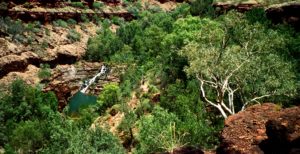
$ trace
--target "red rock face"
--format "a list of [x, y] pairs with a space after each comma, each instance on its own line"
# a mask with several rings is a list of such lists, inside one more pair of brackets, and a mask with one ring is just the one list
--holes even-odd
[[282, 109], [274, 104], [268, 103], [264, 103], [266, 104], [252, 106], [243, 111], [229, 117], [225, 121], [225, 127], [222, 132], [221, 137], [221, 145], [217, 152], [222, 154], [226, 153], [233, 154], [231, 153], [245, 154], [252, 153], [250, 154], [271, 153], [291, 153], [298, 150], [297, 148], [300, 148], [299, 140], [300, 138], [300, 107], [295, 107], [286, 109]]

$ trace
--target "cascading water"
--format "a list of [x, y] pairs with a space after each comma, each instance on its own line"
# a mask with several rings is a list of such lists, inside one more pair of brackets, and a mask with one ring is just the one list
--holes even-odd
[[98, 80], [102, 77], [106, 77], [109, 72], [109, 68], [107, 66], [103, 65], [102, 64], [101, 68], [100, 72], [99, 72], [92, 78], [88, 80], [84, 81], [80, 89], [70, 100], [69, 106], [69, 110], [72, 112], [77, 112], [81, 106], [87, 106], [91, 104], [95, 104], [97, 100], [97, 97], [95, 96], [87, 95], [86, 93], [89, 87]]
[[100, 72], [95, 75], [94, 77], [87, 81], [84, 81], [84, 82], [80, 89], [81, 89], [80, 92], [85, 93], [86, 93], [87, 89], [95, 82], [97, 78], [99, 78], [104, 75], [108, 75], [107, 74], [109, 70], [107, 67], [108, 66], [102, 65]]

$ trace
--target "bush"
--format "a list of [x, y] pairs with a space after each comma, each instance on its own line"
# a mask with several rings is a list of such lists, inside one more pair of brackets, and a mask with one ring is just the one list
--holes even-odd
[[68, 34], [67, 37], [70, 41], [71, 40], [72, 43], [79, 41], [80, 41], [81, 37], [80, 32], [79, 34], [76, 30], [72, 29], [71, 29]]
[[98, 102], [98, 107], [100, 111], [104, 111], [108, 108], [114, 105], [115, 104], [119, 103], [121, 100], [121, 92], [119, 86], [115, 83], [105, 84], [103, 90], [99, 96], [98, 99], [97, 104]]
[[120, 24], [124, 23], [124, 19], [119, 17], [114, 16], [113, 18], [112, 16], [111, 22], [116, 25], [122, 25]]
[[[53, 93], [43, 93], [40, 89], [31, 87], [26, 85], [23, 80], [15, 80], [11, 85], [8, 92], [6, 95], [0, 95], [0, 145], [1, 147], [5, 143], [11, 143], [15, 147], [26, 150], [26, 151], [41, 148], [41, 140], [40, 130], [35, 130], [42, 127], [35, 125], [39, 125], [44, 126], [39, 122], [47, 118], [52, 114], [57, 111], [57, 99]], [[38, 138], [31, 138], [28, 134], [36, 136]], [[26, 123], [19, 123], [23, 121]], [[34, 127], [36, 129], [31, 129]], [[30, 131], [32, 131], [33, 135]]]
[[41, 64], [40, 67], [40, 69], [38, 73], [38, 77], [43, 80], [45, 79], [49, 79], [51, 76], [51, 72], [50, 65], [48, 64]]
[[101, 9], [99, 8], [103, 7], [103, 3], [99, 2], [94, 2], [93, 4], [93, 8], [97, 9]]
[[177, 130], [176, 129], [176, 125], [179, 121], [175, 114], [169, 113], [165, 110], [158, 106], [156, 106], [153, 111], [152, 114], [143, 116], [139, 122], [138, 123], [138, 127], [139, 131], [137, 139], [138, 139], [139, 143], [136, 150], [136, 153], [152, 153], [159, 152], [172, 151], [170, 150], [185, 144], [181, 142], [181, 140], [182, 134], [178, 134]]
[[0, 17], [0, 31], [1, 31], [8, 34], [12, 35], [12, 40], [15, 41], [24, 42], [24, 39], [26, 39], [22, 36], [24, 31], [25, 31], [25, 27], [24, 26], [20, 20], [16, 20], [16, 21], [13, 20], [9, 17], [4, 17], [6, 18]]
[[71, 6], [84, 9], [87, 7], [85, 6], [84, 5], [82, 2], [71, 2]]
[[68, 19], [67, 22], [69, 25], [73, 25], [77, 24], [77, 21], [73, 19]]
[[85, 23], [89, 22], [89, 19], [87, 15], [86, 14], [82, 14], [80, 17], [81, 21], [85, 22]]
[[214, 9], [212, 5], [213, 4], [213, 0], [196, 0], [192, 1], [192, 2], [190, 6], [190, 11], [192, 15], [209, 16], [214, 16]]
[[95, 130], [90, 130], [82, 129], [76, 130], [68, 140], [69, 145], [65, 153], [94, 153], [113, 154], [125, 154], [125, 150], [120, 143], [120, 141], [112, 134], [100, 128], [96, 128]]
[[110, 58], [110, 56], [119, 51], [123, 48], [123, 43], [120, 39], [119, 37], [118, 37], [112, 32], [107, 28], [105, 28], [100, 34], [93, 38], [89, 39], [88, 44], [87, 51], [85, 57], [85, 59], [92, 61], [107, 60], [111, 59]]
[[53, 25], [57, 27], [61, 27], [66, 28], [68, 27], [68, 23], [65, 21], [61, 19], [57, 19], [59, 20], [53, 21]]
[[[212, 121], [208, 122], [208, 115], [205, 114], [204, 107], [199, 99], [199, 95], [198, 84], [196, 80], [192, 80], [187, 83], [187, 87], [183, 82], [176, 82], [175, 84], [171, 84], [167, 87], [165, 91], [161, 97], [161, 101], [160, 103], [162, 107], [173, 113], [179, 118], [181, 122], [177, 125], [178, 129], [181, 133], [186, 135], [182, 139], [183, 142], [188, 144], [192, 146], [198, 146], [208, 148], [212, 148], [218, 144], [218, 131], [222, 128], [222, 124], [218, 123], [220, 121]], [[214, 125], [211, 125], [210, 122], [214, 123]]]
[[45, 142], [44, 135], [41, 129], [40, 122], [38, 121], [25, 121], [27, 122], [22, 122], [15, 127], [17, 128], [13, 130], [13, 132], [11, 140], [11, 144], [14, 148], [14, 149], [23, 151], [25, 153], [29, 153], [33, 151], [35, 151], [43, 147], [43, 143]]

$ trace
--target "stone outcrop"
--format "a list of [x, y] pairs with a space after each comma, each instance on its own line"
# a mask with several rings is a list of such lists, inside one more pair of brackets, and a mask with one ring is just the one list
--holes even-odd
[[267, 17], [273, 21], [273, 23], [277, 24], [278, 23], [286, 23], [291, 25], [296, 28], [295, 29], [299, 31], [300, 29], [300, 2], [296, 3], [296, 2], [292, 3], [286, 3], [279, 5], [273, 5], [266, 9], [266, 13]]
[[234, 9], [235, 10], [239, 11], [240, 12], [245, 12], [252, 9], [253, 8], [262, 7], [262, 5], [255, 1], [247, 1], [245, 2], [240, 2], [236, 3], [228, 2], [218, 2], [213, 4], [213, 7], [217, 9], [216, 10], [220, 13], [224, 13]]
[[271, 153], [292, 153], [295, 151], [299, 150], [300, 146], [299, 142], [300, 136], [300, 107], [295, 107], [291, 108], [283, 109], [276, 105], [271, 103], [264, 103], [266, 104], [252, 106], [243, 111], [229, 117], [225, 121], [225, 127], [222, 132], [221, 137], [221, 145], [217, 151], [217, 153], [224, 154], [228, 153], [230, 154], [234, 153], [241, 154], [246, 154], [250, 153], [254, 154]]
[[270, 119], [266, 124], [266, 133], [268, 137], [267, 139], [260, 143], [260, 147], [266, 154], [273, 153], [282, 153], [299, 154], [300, 152], [300, 108], [298, 107], [292, 107], [294, 108], [289, 108], [284, 110], [280, 113], [278, 117]]
[[[55, 20], [60, 19], [66, 20], [71, 19], [78, 21], [83, 21], [82, 15], [89, 19], [94, 20], [96, 15], [99, 18], [110, 18], [115, 16], [123, 18], [126, 20], [131, 20], [135, 17], [125, 9], [116, 10], [110, 9], [103, 9], [102, 11], [90, 9], [77, 8], [66, 2], [62, 2], [50, 3], [53, 7], [43, 6], [45, 5], [40, 6], [39, 3], [33, 2], [27, 3], [31, 6], [17, 5], [12, 2], [8, 2], [6, 7], [0, 7], [0, 12], [2, 16], [9, 16], [14, 19], [18, 19], [22, 20], [26, 22], [33, 21], [39, 21], [43, 23], [49, 23]], [[120, 5], [120, 1], [116, 0], [107, 0], [108, 2], [116, 5]]]
[[[290, 3], [285, 3], [268, 6], [265, 10], [267, 17], [275, 24], [281, 23], [285, 23], [289, 24], [293, 27], [298, 31], [300, 30], [300, 2], [288, 2]], [[222, 2], [214, 3], [213, 5], [216, 9], [217, 13], [220, 14], [227, 12], [234, 9], [240, 12], [245, 12], [250, 10], [254, 8], [260, 8], [264, 7], [263, 5], [255, 1], [249, 1], [247, 2], [237, 2], [239, 3]]]
[[[28, 65], [34, 65], [38, 68], [40, 64], [46, 63], [49, 64], [52, 69], [58, 65], [72, 64], [82, 58], [86, 51], [86, 47], [89, 36], [94, 36], [96, 33], [96, 25], [92, 24], [87, 24], [86, 26], [87, 30], [83, 31], [79, 26], [75, 26], [74, 28], [81, 36], [80, 42], [71, 43], [67, 37], [68, 33], [68, 29], [63, 28], [59, 27], [54, 27], [50, 25], [43, 26], [41, 30], [43, 33], [35, 36], [34, 42], [30, 45], [21, 44], [13, 42], [8, 38], [0, 38], [0, 79], [6, 75], [11, 72], [25, 72]], [[38, 52], [38, 49], [34, 47], [40, 47], [46, 41], [49, 47]], [[49, 29], [49, 36], [45, 34], [44, 29]]]

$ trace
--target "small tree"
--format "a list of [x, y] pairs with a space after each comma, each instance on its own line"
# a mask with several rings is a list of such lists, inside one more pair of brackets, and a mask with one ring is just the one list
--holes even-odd
[[[264, 98], [276, 95], [284, 95], [288, 94], [293, 95], [295, 92], [295, 75], [291, 61], [286, 53], [286, 44], [287, 40], [277, 32], [271, 29], [267, 29], [262, 25], [258, 23], [251, 24], [244, 20], [242, 14], [230, 13], [223, 17], [219, 18], [219, 21], [213, 21], [209, 19], [198, 19], [201, 27], [194, 41], [190, 41], [181, 51], [181, 55], [186, 56], [189, 62], [189, 67], [186, 68], [186, 72], [190, 75], [194, 76], [198, 79], [201, 97], [205, 102], [219, 110], [224, 118], [235, 113], [235, 109], [239, 109], [243, 110], [249, 103], [258, 102]], [[241, 104], [240, 108], [237, 103]]]
[[121, 96], [121, 91], [119, 87], [116, 83], [110, 83], [112, 84], [108, 84], [104, 85], [103, 91], [101, 93], [98, 98], [98, 105], [101, 111], [102, 111], [108, 108], [109, 107], [113, 106], [115, 104], [120, 102]]

